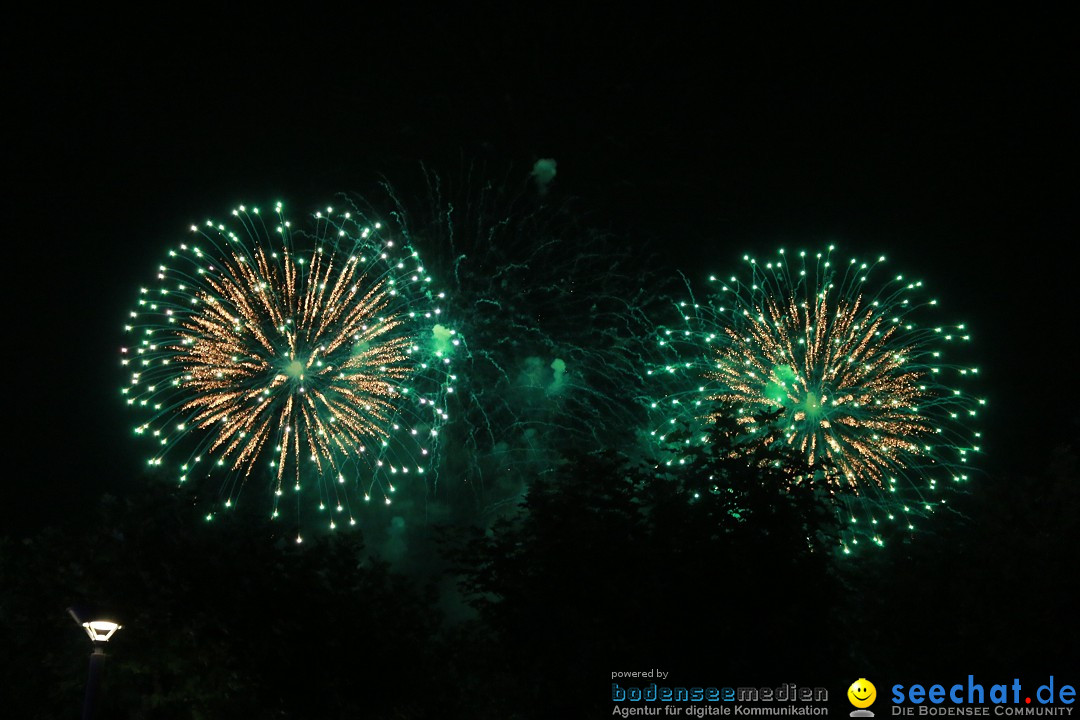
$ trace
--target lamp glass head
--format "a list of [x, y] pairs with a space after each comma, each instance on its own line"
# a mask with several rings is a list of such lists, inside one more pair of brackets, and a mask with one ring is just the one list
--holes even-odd
[[95, 642], [107, 642], [120, 627], [122, 626], [114, 622], [101, 620], [86, 622], [82, 624], [91, 640]]

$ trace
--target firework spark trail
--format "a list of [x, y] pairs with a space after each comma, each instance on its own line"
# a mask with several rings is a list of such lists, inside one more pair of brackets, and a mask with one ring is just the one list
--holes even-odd
[[[910, 350], [892, 348], [894, 328], [881, 329], [883, 319], [872, 311], [860, 313], [861, 296], [852, 303], [829, 303], [827, 291], [811, 308], [800, 308], [794, 295], [788, 297], [785, 304], [770, 298], [746, 315], [745, 335], [731, 328], [723, 329], [728, 342], [717, 355], [717, 370], [706, 375], [724, 389], [708, 399], [765, 410], [776, 405], [787, 409], [786, 442], [804, 452], [812, 468], [819, 458], [838, 470], [843, 479], [854, 487], [868, 481], [880, 486], [883, 473], [891, 467], [906, 467], [905, 456], [923, 455], [918, 441], [933, 433], [927, 418], [919, 414], [915, 407], [928, 393], [919, 390], [920, 373], [905, 370]], [[752, 417], [743, 417], [743, 422], [752, 423]]]
[[[297, 233], [311, 246], [299, 251], [279, 203], [274, 234], [267, 232], [258, 209], [233, 211], [244, 233], [208, 221], [193, 242], [181, 244], [169, 252], [171, 265], [159, 266], [159, 289], [144, 288], [127, 330], [137, 342], [123, 351], [122, 365], [136, 367], [124, 392], [129, 404], [151, 414], [135, 431], [156, 438], [161, 449], [148, 463], [160, 467], [167, 453], [188, 453], [177, 469], [182, 483], [204, 462], [225, 475], [224, 506], [232, 508], [243, 484], [267, 463], [275, 516], [288, 482], [301, 504], [301, 493], [310, 478], [315, 484], [318, 510], [330, 512], [329, 528], [335, 528], [334, 511], [356, 524], [350, 498], [358, 489], [368, 501], [375, 486], [395, 491], [389, 475], [423, 474], [430, 466], [440, 427], [449, 419], [445, 396], [453, 392], [450, 358], [461, 339], [439, 322], [444, 294], [431, 291], [432, 279], [410, 245], [398, 246], [381, 225], [347, 213], [316, 213], [313, 231]], [[439, 333], [452, 339], [447, 343], [435, 343]]]
[[579, 222], [568, 202], [535, 194], [529, 177], [516, 190], [511, 177], [495, 183], [469, 177], [455, 190], [433, 173], [425, 173], [427, 204], [407, 205], [391, 186], [383, 187], [397, 210], [393, 215], [401, 234], [424, 246], [429, 258], [453, 284], [454, 309], [469, 340], [467, 381], [462, 383], [458, 410], [463, 421], [455, 423], [455, 460], [469, 455], [458, 467], [482, 512], [524, 492], [523, 480], [548, 471], [573, 453], [625, 447], [645, 418], [637, 399], [645, 390], [643, 363], [652, 325], [644, 306], [655, 301], [658, 290], [642, 277], [651, 277], [638, 251]]
[[[936, 326], [923, 324], [927, 311], [938, 302], [924, 297], [921, 284], [897, 275], [881, 281], [883, 257], [874, 263], [835, 263], [830, 250], [792, 260], [782, 249], [774, 260], [760, 263], [746, 255], [750, 277], [710, 278], [714, 293], [704, 305], [692, 299], [678, 303], [681, 325], [662, 328], [656, 345], [664, 360], [648, 372], [660, 383], [659, 396], [649, 402], [656, 418], [651, 435], [663, 444], [676, 428], [691, 429], [683, 445], [705, 440], [701, 429], [721, 412], [734, 412], [748, 436], [765, 445], [780, 442], [799, 451], [842, 508], [852, 533], [863, 515], [871, 540], [881, 546], [880, 521], [898, 521], [913, 531], [915, 517], [948, 503], [943, 484], [958, 485], [967, 479], [972, 455], [980, 450], [981, 434], [968, 426], [985, 400], [974, 395], [968, 386], [978, 373], [977, 368], [948, 362], [970, 338], [964, 325]], [[667, 458], [668, 465], [685, 464], [684, 456]]]

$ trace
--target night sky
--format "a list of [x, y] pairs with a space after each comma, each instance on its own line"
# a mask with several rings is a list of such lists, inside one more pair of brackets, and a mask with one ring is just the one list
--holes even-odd
[[824, 17], [752, 17], [739, 12], [613, 11], [492, 8], [414, 12], [380, 9], [344, 17], [190, 17], [61, 19], [28, 23], [14, 44], [19, 62], [8, 61], [5, 115], [16, 118], [7, 142], [7, 296], [9, 421], [5, 440], [8, 533], [17, 536], [46, 524], [74, 522], [102, 493], [123, 491], [144, 463], [118, 392], [124, 378], [117, 361], [126, 312], [169, 246], [194, 222], [225, 215], [235, 204], [284, 200], [296, 215], [332, 200], [336, 192], [370, 193], [383, 178], [410, 193], [420, 163], [451, 176], [471, 162], [522, 179], [540, 157], [559, 163], [553, 191], [576, 198], [588, 221], [661, 258], [661, 270], [694, 278], [735, 268], [744, 253], [835, 242], [845, 255], [889, 256], [891, 266], [923, 279], [941, 300], [941, 316], [970, 324], [986, 398], [984, 471], [1000, 478], [1040, 466], [1053, 447], [1078, 436], [1074, 383], [1077, 345], [1075, 49], [1061, 17], [1003, 13], [950, 17], [907, 10]]
[[10, 307], [19, 349], [14, 405], [27, 415], [9, 436], [21, 523], [47, 522], [113, 485], [131, 454], [117, 397], [119, 329], [136, 289], [190, 222], [223, 214], [238, 203], [286, 199], [294, 209], [320, 206], [338, 191], [369, 192], [380, 179], [407, 183], [421, 162], [448, 174], [473, 161], [526, 173], [538, 157], [557, 159], [559, 191], [581, 198], [597, 224], [624, 234], [628, 243], [662, 247], [672, 272], [726, 271], [745, 253], [832, 240], [854, 254], [887, 254], [894, 266], [919, 275], [942, 295], [943, 313], [972, 323], [989, 398], [988, 464], [1015, 472], [1031, 461], [1030, 451], [1077, 434], [1067, 388], [1075, 343], [1072, 223], [1066, 200], [1074, 195], [1069, 90], [1073, 59], [1050, 17], [845, 17], [813, 31], [800, 20], [699, 16], [500, 14], [442, 11], [360, 19], [263, 23], [222, 18], [93, 31], [69, 22], [28, 49], [9, 98], [19, 124], [9, 176], [14, 192]]

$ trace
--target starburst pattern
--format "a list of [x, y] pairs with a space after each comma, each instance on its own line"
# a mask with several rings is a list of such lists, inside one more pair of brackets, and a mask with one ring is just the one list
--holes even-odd
[[[700, 429], [720, 412], [734, 412], [750, 440], [766, 444], [783, 443], [802, 454], [814, 476], [835, 497], [851, 527], [859, 526], [861, 514], [874, 542], [882, 545], [879, 522], [899, 520], [912, 530], [916, 516], [948, 503], [943, 485], [959, 485], [967, 479], [972, 455], [980, 450], [980, 433], [969, 427], [984, 402], [969, 388], [979, 369], [956, 362], [970, 337], [964, 325], [928, 325], [935, 299], [925, 297], [921, 283], [900, 275], [882, 280], [884, 257], [873, 263], [835, 261], [829, 251], [789, 258], [782, 249], [774, 259], [761, 263], [747, 255], [748, 275], [709, 279], [713, 290], [706, 302], [691, 300], [678, 303], [682, 324], [663, 328], [657, 343], [667, 360], [649, 373], [663, 380], [664, 396], [650, 404], [659, 417], [652, 436], [665, 441], [675, 427], [690, 427], [685, 444], [706, 439]], [[686, 457], [673, 456], [668, 464], [686, 463]]]
[[[366, 501], [378, 486], [389, 504], [395, 475], [424, 474], [446, 415], [445, 396], [453, 391], [450, 358], [460, 339], [441, 322], [441, 299], [414, 248], [397, 246], [380, 226], [348, 213], [316, 213], [310, 231], [294, 233], [279, 204], [275, 209], [274, 231], [268, 233], [258, 209], [233, 211], [239, 231], [213, 222], [191, 227], [197, 238], [169, 251], [171, 264], [159, 266], [157, 291], [144, 287], [128, 330], [138, 342], [124, 351], [123, 365], [135, 365], [125, 394], [129, 404], [150, 413], [134, 432], [155, 437], [161, 450], [148, 463], [159, 467], [174, 448], [185, 459], [176, 466], [180, 482], [213, 469], [223, 474], [223, 506], [232, 508], [244, 483], [252, 477], [266, 478], [274, 494], [272, 516], [278, 516], [279, 499], [290, 489], [300, 503], [306, 483], [313, 480], [317, 509], [330, 512], [329, 528], [336, 528], [335, 513], [345, 513], [354, 524], [350, 490], [358, 489]], [[298, 251], [294, 234], [308, 246]]]
[[[789, 295], [783, 303], [767, 297], [762, 306], [746, 312], [744, 329], [724, 328], [727, 342], [717, 354], [716, 371], [707, 374], [722, 390], [710, 398], [765, 412], [783, 410], [785, 441], [805, 454], [811, 468], [822, 460], [854, 487], [861, 482], [879, 483], [886, 469], [907, 467], [905, 458], [924, 454], [919, 441], [934, 433], [928, 419], [917, 406], [928, 394], [920, 388], [921, 372], [908, 368], [912, 347], [891, 348], [897, 326], [888, 326], [882, 316], [863, 308], [861, 295], [850, 302], [830, 303], [827, 290], [810, 305]], [[750, 415], [740, 419], [752, 425]]]

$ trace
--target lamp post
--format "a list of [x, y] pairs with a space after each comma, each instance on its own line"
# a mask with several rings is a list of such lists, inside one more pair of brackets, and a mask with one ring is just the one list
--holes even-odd
[[73, 609], [69, 607], [69, 612], [72, 616], [85, 630], [93, 645], [93, 650], [90, 656], [88, 677], [83, 712], [83, 720], [90, 720], [94, 717], [103, 666], [106, 656], [104, 649], [106, 644], [110, 639], [122, 626], [114, 622], [106, 620], [98, 620], [82, 621]]

